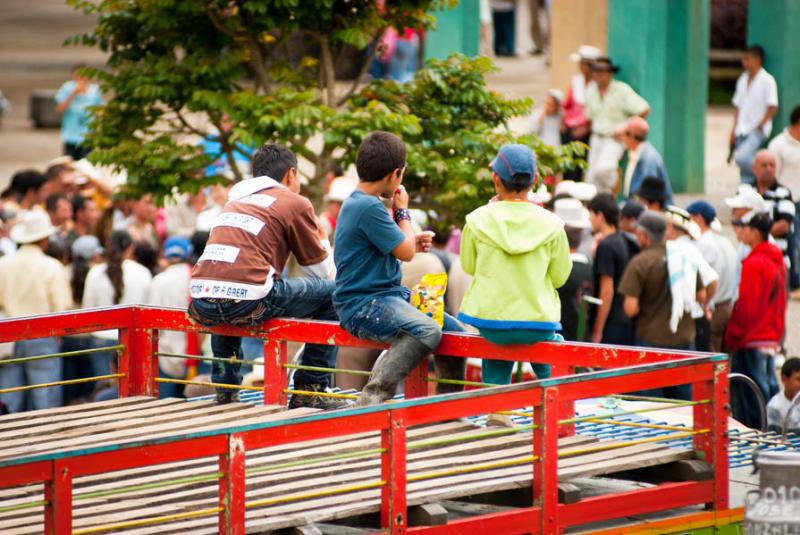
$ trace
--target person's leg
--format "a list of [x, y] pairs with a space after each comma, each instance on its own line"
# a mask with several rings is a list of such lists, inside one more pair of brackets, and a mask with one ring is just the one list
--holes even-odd
[[759, 130], [755, 130], [746, 135], [737, 137], [733, 157], [740, 170], [741, 183], [755, 185], [755, 178], [753, 174], [752, 167], [755, 154], [761, 146], [764, 140], [763, 134]]
[[732, 306], [730, 301], [716, 304], [712, 318], [710, 332], [709, 351], [717, 353], [722, 352], [723, 348], [724, 333], [730, 318]]
[[695, 345], [697, 351], [708, 352], [710, 349], [711, 325], [710, 321], [704, 316], [703, 317], [695, 319], [696, 332]]
[[[62, 372], [64, 380], [73, 380], [92, 376], [92, 372], [91, 354], [83, 356], [64, 358], [62, 364]], [[67, 385], [62, 388], [63, 398], [62, 405], [67, 405], [76, 400], [88, 400], [92, 392], [91, 384], [83, 383]], [[62, 343], [60, 349], [61, 352], [69, 352], [87, 350], [92, 348], [92, 338], [87, 336], [66, 336], [62, 338]]]
[[264, 341], [259, 338], [251, 338], [247, 337], [242, 339], [241, 346], [243, 359], [249, 361], [261, 358], [263, 358]]
[[624, 150], [623, 146], [611, 137], [607, 137], [603, 139], [599, 153], [596, 156], [596, 163], [593, 182], [597, 187], [599, 193], [611, 193], [616, 184], [618, 163]]
[[[439, 378], [452, 380], [463, 381], [465, 377], [466, 363], [466, 358], [435, 354], [434, 359], [436, 371]], [[456, 319], [445, 312], [443, 322], [443, 331], [458, 332], [464, 332], [467, 330]], [[436, 394], [442, 394], [463, 391], [463, 385], [458, 385], [441, 383], [437, 383], [436, 390]]]
[[[56, 382], [62, 380], [62, 358], [51, 358], [26, 362], [24, 366], [27, 378], [27, 384], [40, 384]], [[32, 407], [34, 410], [54, 408], [60, 406], [62, 398], [61, 386], [38, 388], [30, 391]], [[59, 348], [57, 338], [51, 337], [39, 339], [28, 340], [25, 348], [26, 356], [37, 356], [58, 353]]]
[[481, 365], [481, 382], [492, 385], [496, 385], [511, 384], [512, 374], [515, 362], [509, 361], [491, 359], [483, 358]]
[[603, 344], [616, 345], [634, 345], [632, 324], [628, 323], [607, 323], [604, 327], [601, 341]]
[[390, 399], [394, 394], [399, 383], [421, 362], [423, 358], [437, 347], [441, 338], [441, 329], [434, 320], [421, 312], [400, 297], [384, 297], [374, 299], [365, 306], [342, 326], [354, 336], [364, 339], [392, 344], [391, 348], [376, 362], [369, 380], [358, 401], [358, 405], [371, 405]]
[[530, 30], [531, 38], [534, 44], [534, 49], [531, 51], [535, 54], [540, 54], [546, 47], [545, 41], [542, 30], [541, 23], [540, 11], [542, 11], [541, 0], [529, 0]]
[[[769, 359], [763, 352], [754, 348], [749, 348], [734, 352], [731, 361], [731, 373], [740, 373], [749, 377], [755, 382], [762, 394], [766, 403], [777, 390], [777, 381], [774, 370], [774, 360]], [[733, 381], [731, 388], [731, 403], [734, 410], [734, 417], [749, 427], [754, 428], [760, 428], [762, 424], [756, 398], [750, 387], [739, 381]]]
[[[23, 364], [5, 364], [0, 366], [0, 389], [6, 389], [25, 386], [25, 374]], [[21, 412], [23, 409], [25, 391], [18, 391], [0, 394], [0, 399], [6, 406], [11, 413]], [[14, 358], [20, 358], [19, 342], [15, 344], [14, 353]]]
[[[268, 306], [267, 317], [283, 316], [333, 321], [338, 321], [338, 317], [333, 307], [332, 296], [335, 285], [335, 281], [309, 278], [278, 279], [265, 300]], [[315, 367], [336, 368], [337, 346], [313, 344], [306, 344], [300, 359], [300, 365]], [[299, 369], [294, 375], [295, 385], [317, 385], [322, 389], [329, 387], [331, 372], [318, 372]]]

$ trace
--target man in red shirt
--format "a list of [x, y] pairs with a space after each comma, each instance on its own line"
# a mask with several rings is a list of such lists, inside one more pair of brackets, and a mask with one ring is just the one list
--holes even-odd
[[[767, 212], [752, 212], [745, 216], [739, 224], [743, 225], [740, 238], [745, 244], [752, 247], [750, 254], [743, 260], [738, 299], [735, 305], [725, 335], [725, 346], [732, 354], [731, 372], [745, 374], [756, 382], [764, 397], [765, 402], [779, 391], [775, 369], [774, 357], [784, 336], [787, 292], [786, 281], [786, 268], [780, 248], [767, 241], [773, 221]], [[734, 416], [750, 427], [759, 428], [767, 422], [761, 422], [758, 409], [743, 384], [736, 382], [731, 387], [731, 399]]]

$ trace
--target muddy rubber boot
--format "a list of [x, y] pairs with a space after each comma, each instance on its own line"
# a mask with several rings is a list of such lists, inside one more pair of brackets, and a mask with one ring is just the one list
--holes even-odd
[[378, 359], [373, 369], [368, 382], [357, 402], [356, 406], [364, 406], [378, 404], [392, 398], [395, 394], [398, 385], [432, 350], [415, 338], [407, 334], [401, 333], [388, 352]]
[[[288, 405], [288, 409], [294, 409], [302, 407], [306, 407], [327, 410], [333, 410], [351, 407], [355, 404], [353, 401], [348, 399], [328, 397], [320, 395], [298, 394], [293, 394]], [[319, 384], [298, 384], [293, 385], [295, 390], [303, 391], [320, 392], [325, 393], [325, 389]]]
[[[441, 379], [446, 379], [463, 381], [465, 377], [466, 359], [462, 358], [442, 355], [435, 355], [434, 359], [437, 376]], [[459, 392], [463, 391], [464, 386], [444, 383], [436, 383], [436, 394], [443, 394]]]

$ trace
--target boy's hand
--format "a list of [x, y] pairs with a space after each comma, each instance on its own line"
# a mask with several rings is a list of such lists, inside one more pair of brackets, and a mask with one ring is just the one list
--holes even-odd
[[431, 248], [434, 232], [430, 231], [425, 231], [415, 236], [416, 252], [428, 252]]
[[392, 211], [399, 209], [407, 209], [409, 204], [409, 197], [407, 192], [402, 184], [395, 191], [392, 198]]

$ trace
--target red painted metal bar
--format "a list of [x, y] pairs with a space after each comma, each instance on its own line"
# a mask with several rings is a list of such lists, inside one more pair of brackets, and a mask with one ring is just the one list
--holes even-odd
[[729, 366], [728, 362], [714, 364], [714, 381], [712, 399], [712, 408], [713, 412], [711, 416], [713, 463], [714, 476], [713, 480], [714, 488], [713, 494], [714, 498], [713, 502], [709, 502], [710, 507], [715, 510], [721, 510], [729, 508], [729, 448], [728, 417], [730, 413], [729, 396]]
[[[445, 333], [437, 350], [438, 353], [462, 357], [470, 357], [491, 354], [493, 359], [540, 362], [553, 365], [564, 364], [602, 368], [613, 368], [651, 363], [703, 355], [697, 352], [616, 346], [607, 346], [570, 342], [543, 342], [527, 346], [500, 346], [489, 342], [479, 336], [460, 333]], [[194, 323], [182, 310], [136, 307], [138, 314], [137, 319], [139, 327], [194, 332], [211, 332], [241, 336], [254, 336], [304, 342], [358, 347], [383, 348], [388, 346], [355, 338], [333, 322], [292, 319], [271, 319], [257, 328], [222, 326], [207, 328]]]
[[499, 513], [495, 513], [451, 521], [445, 525], [408, 528], [407, 533], [426, 535], [491, 535], [495, 534], [512, 535], [518, 535], [532, 533], [532, 526], [540, 525], [540, 512], [539, 508], [532, 507]]
[[221, 510], [219, 514], [219, 535], [245, 535], [245, 449], [242, 434], [231, 434], [228, 438], [228, 447], [226, 452], [220, 456], [219, 465], [222, 476], [219, 482], [219, 506]]
[[19, 340], [82, 334], [111, 329], [118, 329], [132, 325], [135, 307], [129, 306], [120, 306], [101, 309], [94, 309], [18, 318], [10, 318], [0, 321], [0, 342], [10, 342]]
[[44, 498], [46, 502], [44, 516], [44, 532], [48, 535], [67, 535], [72, 533], [72, 480], [73, 476], [68, 467], [58, 460], [52, 463], [52, 474], [49, 480], [45, 483]]
[[178, 461], [201, 457], [221, 455], [227, 451], [228, 438], [225, 434], [206, 437], [186, 439], [177, 442], [173, 441], [160, 444], [137, 445], [133, 443], [127, 448], [88, 454], [83, 456], [69, 458], [61, 462], [66, 463], [75, 477], [158, 464]]
[[713, 492], [713, 481], [705, 482], [665, 483], [654, 487], [594, 497], [585, 498], [574, 504], [563, 504], [559, 506], [560, 512], [559, 518], [561, 527], [583, 525], [595, 522], [659, 511], [670, 510], [707, 501]]
[[[576, 366], [569, 364], [558, 363], [551, 365], [551, 377], [561, 377], [574, 375], [576, 371]], [[568, 419], [573, 417], [575, 413], [575, 404], [573, 400], [566, 400], [561, 403], [559, 407], [559, 419]], [[559, 430], [560, 436], [571, 436], [575, 434], [575, 424], [567, 424]]]
[[0, 488], [10, 487], [29, 484], [49, 481], [53, 474], [52, 461], [44, 461], [40, 462], [30, 463], [7, 467], [0, 469]]
[[557, 534], [559, 530], [558, 487], [558, 438], [559, 400], [559, 387], [544, 389], [542, 430], [540, 429], [543, 442], [541, 449], [543, 484], [541, 490], [541, 533], [548, 535]]
[[287, 369], [283, 366], [288, 362], [287, 343], [285, 340], [281, 340], [274, 338], [266, 338], [263, 349], [264, 365], [264, 404], [287, 405], [287, 395], [283, 390], [287, 388], [288, 382], [288, 378]]
[[404, 385], [405, 389], [404, 394], [407, 399], [411, 399], [421, 397], [427, 397], [429, 385], [425, 379], [428, 377], [428, 364], [427, 359], [424, 359], [420, 365], [414, 368], [405, 380]]
[[388, 427], [381, 432], [381, 446], [384, 451], [381, 456], [381, 480], [385, 483], [381, 488], [381, 527], [392, 535], [401, 535], [405, 533], [407, 524], [406, 517], [406, 486], [407, 482], [406, 459], [407, 448], [406, 439], [406, 424], [404, 418], [404, 411], [388, 411], [389, 418]]

